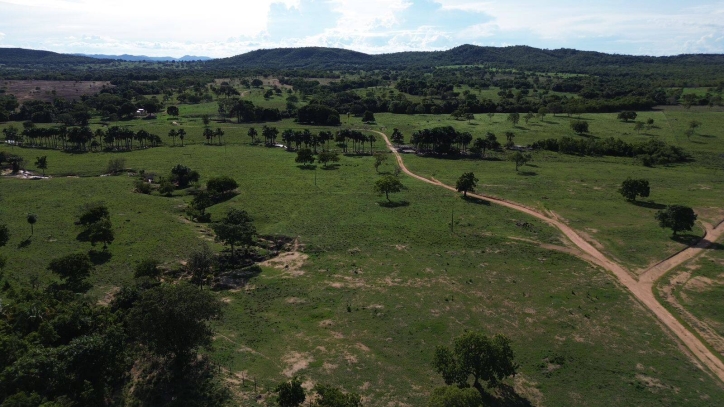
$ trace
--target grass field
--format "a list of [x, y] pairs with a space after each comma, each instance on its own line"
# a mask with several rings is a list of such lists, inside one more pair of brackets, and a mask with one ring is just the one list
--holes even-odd
[[[514, 163], [506, 161], [506, 154], [492, 153], [489, 160], [446, 160], [406, 156], [406, 163], [412, 171], [451, 184], [464, 172], [473, 171], [480, 180], [478, 191], [524, 203], [530, 206], [556, 212], [578, 230], [588, 234], [603, 245], [604, 250], [633, 269], [641, 269], [685, 247], [689, 240], [672, 240], [668, 231], [659, 228], [654, 218], [655, 211], [669, 204], [682, 204], [695, 208], [701, 221], [717, 223], [724, 218], [720, 203], [724, 197], [722, 174], [724, 170], [724, 142], [716, 134], [716, 129], [723, 124], [724, 115], [713, 113], [650, 112], [640, 114], [638, 120], [654, 118], [656, 127], [639, 134], [632, 130], [633, 124], [617, 121], [614, 114], [582, 115], [589, 121], [593, 137], [620, 137], [628, 141], [643, 141], [654, 138], [682, 147], [695, 158], [693, 162], [674, 166], [647, 168], [628, 158], [602, 157], [580, 157], [543, 151], [533, 153], [533, 161], [516, 173]], [[393, 127], [400, 128], [407, 138], [416, 129], [450, 125], [479, 137], [492, 130], [504, 142], [504, 131], [514, 131], [516, 144], [526, 145], [540, 139], [565, 136], [577, 137], [568, 126], [569, 118], [565, 116], [551, 117], [520, 124], [514, 128], [501, 114], [491, 118], [478, 116], [470, 123], [441, 116], [407, 116], [377, 115], [378, 124], [391, 132]], [[653, 194], [644, 203], [632, 204], [625, 202], [616, 191], [622, 181], [629, 177], [650, 179]], [[689, 139], [682, 135], [693, 117], [705, 124]], [[701, 236], [703, 229], [697, 228], [691, 234]]]
[[[13, 148], [30, 162], [41, 153], [49, 156], [49, 180], [33, 181], [0, 177], [1, 202], [0, 221], [8, 223], [13, 236], [2, 252], [9, 260], [6, 273], [21, 282], [36, 276], [45, 283], [51, 278], [45, 267], [50, 259], [72, 252], [90, 250], [90, 244], [76, 241], [75, 217], [83, 203], [102, 200], [109, 205], [117, 239], [110, 246], [111, 259], [97, 266], [92, 294], [100, 296], [129, 280], [134, 262], [152, 255], [169, 267], [177, 266], [194, 248], [211, 238], [204, 226], [183, 221], [182, 210], [190, 198], [179, 194], [171, 198], [135, 194], [130, 176], [100, 177], [109, 158], [124, 157], [128, 168], [164, 174], [179, 162], [201, 172], [202, 182], [215, 175], [230, 175], [240, 183], [239, 196], [209, 209], [216, 220], [230, 207], [245, 209], [254, 217], [260, 233], [297, 237], [305, 250], [289, 268], [266, 267], [242, 289], [217, 293], [227, 304], [224, 321], [219, 322], [213, 357], [232, 371], [231, 385], [242, 405], [256, 405], [255, 396], [291, 375], [300, 375], [307, 384], [327, 382], [364, 395], [366, 406], [423, 406], [432, 388], [443, 383], [430, 366], [435, 345], [449, 345], [453, 337], [467, 329], [510, 335], [522, 373], [509, 383], [535, 405], [670, 405], [715, 406], [724, 403], [720, 385], [692, 364], [654, 319], [605, 273], [569, 255], [537, 247], [539, 243], [561, 246], [558, 232], [544, 224], [507, 209], [467, 202], [446, 191], [403, 177], [406, 190], [391, 197], [398, 207], [385, 207], [385, 199], [371, 193], [377, 176], [370, 157], [344, 157], [336, 169], [299, 169], [291, 152], [247, 145], [246, 126], [228, 124], [227, 146], [205, 146], [193, 135], [188, 147], [164, 147], [126, 153], [65, 154], [56, 151]], [[537, 176], [518, 176], [508, 162], [446, 161], [406, 156], [409, 167], [450, 182], [463, 167], [495, 165], [485, 183], [503, 184], [551, 178], [547, 181], [499, 190], [526, 203], [526, 188], [539, 188], [551, 196], [565, 186], [565, 169], [616, 167], [611, 180], [631, 169], [648, 170], [625, 163], [562, 156], [535, 160]], [[583, 214], [570, 221], [604, 223], [594, 208], [605, 192], [580, 202], [597, 184], [579, 180], [574, 195], [550, 199], [551, 208], [566, 217], [579, 206]], [[629, 222], [630, 205], [616, 206], [612, 197], [604, 205]], [[23, 244], [30, 232], [24, 216], [30, 211], [39, 215], [32, 240]], [[169, 127], [167, 120], [130, 122], [134, 126], [156, 126], [160, 135]], [[379, 125], [415, 126], [381, 115]], [[649, 242], [668, 238], [654, 226], [646, 237]], [[667, 193], [679, 197], [673, 190], [694, 175], [686, 173]], [[688, 191], [695, 199], [706, 200], [704, 192]], [[653, 170], [681, 173], [686, 167]], [[393, 171], [389, 161], [380, 171]], [[452, 216], [455, 232], [449, 231]], [[285, 121], [279, 127], [296, 125]]]

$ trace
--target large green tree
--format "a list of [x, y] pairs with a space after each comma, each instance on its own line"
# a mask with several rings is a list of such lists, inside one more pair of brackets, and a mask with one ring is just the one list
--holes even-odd
[[510, 345], [510, 341], [506, 336], [498, 335], [491, 338], [481, 333], [469, 332], [455, 338], [453, 349], [439, 345], [435, 351], [433, 365], [436, 371], [441, 374], [446, 384], [466, 388], [471, 386], [470, 382], [472, 378], [472, 386], [483, 395], [485, 391], [481, 382], [486, 382], [492, 386], [496, 386], [504, 379], [515, 374], [519, 366], [514, 362], [514, 353]]
[[277, 399], [277, 404], [281, 407], [296, 407], [302, 405], [306, 398], [302, 383], [298, 377], [294, 377], [290, 382], [283, 382], [278, 385], [275, 390], [278, 394]]
[[697, 217], [692, 208], [679, 205], [669, 205], [665, 209], [658, 212], [655, 216], [662, 228], [668, 228], [672, 230], [674, 235], [681, 231], [691, 231], [697, 219]]
[[649, 181], [644, 179], [633, 179], [629, 177], [624, 181], [622, 182], [621, 186], [618, 191], [626, 200], [631, 201], [635, 201], [637, 196], [648, 197], [650, 193]]
[[473, 172], [468, 172], [461, 175], [458, 179], [456, 183], [456, 190], [459, 192], [463, 192], [465, 198], [467, 196], [467, 192], [474, 192], [476, 187], [479, 180], [475, 176]]
[[311, 149], [306, 148], [302, 148], [297, 151], [297, 157], [295, 158], [295, 162], [300, 163], [304, 166], [311, 164], [315, 161], [315, 158], [313, 153]]
[[398, 178], [392, 175], [385, 175], [376, 181], [374, 187], [374, 191], [379, 194], [385, 194], [387, 200], [390, 201], [389, 197], [389, 193], [396, 193], [402, 191], [403, 185]]
[[197, 350], [202, 347], [209, 347], [212, 342], [213, 332], [209, 322], [218, 319], [221, 315], [221, 302], [212, 292], [201, 290], [187, 283], [182, 283], [176, 284], [164, 284], [144, 291], [127, 316], [127, 321], [129, 330], [135, 338], [152, 352], [161, 356], [169, 356], [183, 360], [190, 360]]
[[75, 292], [86, 292], [91, 286], [85, 281], [90, 275], [93, 270], [93, 265], [88, 255], [81, 253], [76, 253], [52, 260], [48, 266], [48, 270], [59, 276], [63, 281], [62, 288]]
[[216, 239], [231, 247], [232, 256], [235, 256], [235, 246], [248, 246], [253, 244], [256, 234], [256, 230], [251, 217], [245, 210], [231, 209], [221, 221], [212, 225], [212, 229], [216, 232]]

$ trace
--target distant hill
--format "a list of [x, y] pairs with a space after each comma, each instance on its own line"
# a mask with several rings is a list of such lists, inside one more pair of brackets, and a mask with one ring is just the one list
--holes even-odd
[[47, 64], [100, 64], [112, 62], [112, 61], [67, 54], [62, 54], [49, 51], [24, 49], [22, 48], [0, 48], [0, 64], [7, 65]]
[[666, 71], [682, 71], [695, 65], [698, 70], [718, 70], [724, 68], [724, 55], [716, 54], [696, 54], [661, 57], [622, 55], [570, 49], [547, 50], [527, 46], [487, 47], [471, 45], [462, 45], [445, 51], [417, 52], [406, 52], [372, 55], [343, 49], [314, 47], [266, 49], [258, 50], [228, 58], [217, 59], [203, 63], [208, 67], [227, 69], [231, 68], [244, 69], [264, 68], [269, 69], [299, 68], [316, 69], [394, 69], [414, 67], [428, 68], [450, 65], [468, 65], [487, 64], [498, 67], [555, 72], [608, 73], [624, 70], [644, 70], [653, 65]]
[[168, 57], [151, 57], [143, 55], [131, 55], [127, 54], [117, 55], [95, 54], [72, 54], [78, 56], [82, 56], [99, 59], [107, 59], [140, 62], [144, 61], [149, 62], [157, 62], [180, 61], [188, 62], [193, 61], [208, 61], [213, 58], [202, 56], [192, 56], [186, 55], [180, 58]]

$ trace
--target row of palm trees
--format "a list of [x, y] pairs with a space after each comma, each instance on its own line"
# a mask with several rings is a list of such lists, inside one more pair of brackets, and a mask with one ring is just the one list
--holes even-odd
[[[366, 146], [369, 142], [369, 152], [372, 153], [374, 148], [374, 144], [377, 140], [376, 136], [372, 134], [365, 134], [361, 131], [345, 129], [333, 133], [329, 131], [322, 131], [314, 133], [307, 129], [301, 130], [287, 129], [281, 132], [281, 139], [288, 150], [299, 150], [304, 147], [311, 150], [316, 154], [319, 146], [325, 151], [329, 151], [330, 144], [333, 140], [338, 147], [342, 148], [344, 153], [364, 154], [366, 151]], [[278, 128], [264, 125], [260, 134], [264, 139], [264, 145], [275, 145], [280, 133]], [[252, 144], [258, 143], [259, 132], [253, 127], [248, 130], [247, 134], [252, 140]]]

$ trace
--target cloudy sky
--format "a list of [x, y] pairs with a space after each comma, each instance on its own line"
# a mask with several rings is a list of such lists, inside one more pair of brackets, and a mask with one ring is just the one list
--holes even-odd
[[668, 55], [686, 53], [724, 53], [724, 0], [555, 0], [511, 0], [505, 1], [437, 0], [207, 0], [194, 2], [177, 0], [0, 0], [0, 47], [20, 47], [70, 53], [134, 54], [138, 55], [179, 57], [185, 55], [226, 57], [261, 48], [315, 46], [339, 47], [370, 53], [381, 53], [414, 50], [441, 50], [464, 44], [499, 46], [526, 45], [543, 48], [572, 48], [624, 54]]

